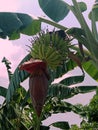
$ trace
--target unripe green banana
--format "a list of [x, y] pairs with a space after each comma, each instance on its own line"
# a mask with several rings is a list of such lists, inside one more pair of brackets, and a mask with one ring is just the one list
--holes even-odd
[[46, 52], [47, 46], [46, 48], [45, 44], [39, 44], [39, 55], [40, 59], [45, 60], [46, 60]]
[[42, 44], [39, 44], [38, 47], [38, 51], [39, 59], [42, 59], [43, 58], [42, 51]]
[[36, 59], [40, 59], [47, 62], [48, 66], [55, 68], [56, 67], [60, 64], [66, 55], [67, 50], [66, 47], [64, 39], [62, 41], [62, 37], [61, 39], [57, 34], [54, 33], [50, 35], [49, 32], [48, 33], [44, 34], [46, 33], [43, 34], [41, 33], [35, 42], [32, 47], [32, 50], [30, 50], [34, 52], [31, 52], [31, 56]]
[[53, 50], [55, 49], [49, 46], [47, 46], [46, 58], [47, 58], [53, 53], [54, 53], [55, 50]]

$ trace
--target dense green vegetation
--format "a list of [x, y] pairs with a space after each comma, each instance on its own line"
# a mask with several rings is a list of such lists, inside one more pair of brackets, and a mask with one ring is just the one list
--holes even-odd
[[[70, 4], [60, 0], [50, 0], [45, 2], [44, 0], [38, 0], [41, 9], [45, 12], [47, 16], [53, 20], [49, 20], [41, 17], [36, 18], [32, 18], [29, 14], [13, 13], [0, 13], [0, 37], [4, 39], [8, 37], [10, 41], [16, 39], [20, 38], [20, 33], [25, 34], [30, 36], [38, 34], [36, 38], [32, 40], [34, 44], [30, 48], [30, 52], [20, 63], [17, 67], [14, 73], [12, 75], [10, 63], [6, 58], [3, 58], [2, 62], [4, 62], [6, 66], [9, 79], [9, 85], [7, 90], [4, 86], [0, 86], [0, 95], [4, 97], [5, 99], [4, 103], [0, 105], [0, 129], [4, 130], [8, 129], [13, 130], [18, 130], [22, 129], [27, 130], [36, 130], [43, 129], [48, 130], [51, 126], [43, 126], [42, 121], [46, 119], [55, 113], [64, 113], [72, 111], [77, 114], [81, 116], [83, 120], [82, 121], [79, 128], [77, 125], [70, 126], [68, 122], [57, 122], [50, 125], [63, 129], [70, 130], [96, 130], [98, 127], [98, 122], [97, 124], [98, 119], [97, 108], [98, 97], [97, 86], [78, 86], [77, 84], [82, 82], [85, 78], [85, 74], [84, 69], [93, 79], [98, 80], [98, 52], [97, 54], [98, 48], [98, 35], [97, 30], [96, 23], [98, 19], [97, 10], [98, 9], [97, 0], [89, 14], [90, 19], [92, 24], [90, 29], [86, 22], [84, 17], [83, 17], [82, 13], [87, 10], [87, 5], [83, 2], [77, 2], [76, 0], [72, 0], [73, 5], [68, 5]], [[23, 86], [21, 86], [21, 82], [22, 82], [31, 76], [31, 74], [24, 70], [20, 70], [20, 66], [28, 62], [31, 58], [39, 60], [47, 64], [47, 70], [50, 78], [48, 82], [48, 90], [44, 105], [42, 111], [40, 118], [37, 114], [31, 100], [29, 92], [25, 90]], [[90, 104], [86, 106], [78, 105], [73, 105], [67, 102], [63, 101], [63, 99], [70, 98], [80, 93], [87, 93], [96, 90], [96, 94], [90, 102]], [[77, 27], [69, 28], [59, 24], [58, 22], [63, 19], [67, 16], [70, 10], [72, 11], [74, 15], [77, 19], [80, 24], [80, 28]], [[77, 65], [81, 70], [82, 74], [78, 76], [72, 76], [64, 79], [58, 83], [52, 84], [55, 78], [59, 78], [64, 74], [75, 68]], [[49, 24], [57, 29], [52, 32], [47, 31], [45, 32], [41, 32], [41, 23], [43, 22]], [[76, 39], [76, 44], [72, 44], [74, 39]], [[74, 85], [74, 88], [70, 88], [70, 85]]]

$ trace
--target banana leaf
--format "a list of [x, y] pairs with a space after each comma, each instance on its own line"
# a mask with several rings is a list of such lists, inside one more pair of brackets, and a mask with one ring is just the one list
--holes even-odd
[[42, 0], [38, 0], [39, 4], [41, 8], [46, 14], [48, 16], [53, 20], [57, 22], [61, 20], [68, 14], [69, 10], [65, 2], [60, 0], [46, 0], [48, 1]]
[[20, 71], [19, 69], [19, 65], [30, 59], [32, 57], [29, 55], [27, 55], [20, 63], [16, 69], [13, 75], [9, 84], [7, 93], [6, 97], [6, 101], [9, 102], [15, 91], [20, 85], [20, 83], [24, 81], [29, 75], [28, 73], [24, 71]]
[[57, 83], [59, 84], [54, 84], [50, 85], [48, 93], [48, 96], [55, 97], [57, 97], [61, 99], [65, 99], [70, 98], [78, 94], [83, 93], [88, 93], [96, 90], [97, 86], [79, 86], [75, 85], [75, 87], [69, 87], [63, 84]]
[[3, 96], [5, 99], [7, 92], [7, 88], [0, 86], [0, 96]]
[[20, 13], [4, 12], [0, 12], [0, 37], [4, 39], [8, 37], [9, 37], [10, 40], [19, 39], [20, 37], [20, 33], [28, 35], [33, 35], [40, 31], [41, 27], [41, 24], [39, 19], [34, 17], [27, 14]]
[[[50, 18], [56, 22], [60, 22], [59, 21], [64, 19], [66, 17], [70, 10], [69, 11], [69, 6], [65, 1], [59, 0], [48, 0], [46, 1], [44, 0], [40, 0], [38, 1], [41, 8], [47, 16], [51, 17]], [[85, 3], [81, 2], [78, 3], [80, 8], [81, 8], [81, 12], [84, 12], [87, 8]]]

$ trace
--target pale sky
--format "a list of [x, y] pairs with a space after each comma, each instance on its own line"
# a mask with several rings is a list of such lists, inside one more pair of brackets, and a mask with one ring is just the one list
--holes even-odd
[[[12, 71], [14, 71], [20, 61], [24, 58], [27, 53], [26, 46], [27, 44], [31, 44], [30, 43], [28, 39], [29, 39], [29, 37], [24, 35], [21, 35], [21, 38], [18, 40], [12, 41], [0, 39], [0, 86], [2, 86], [7, 87], [8, 83], [7, 74], [6, 70], [5, 65], [1, 62], [4, 56], [9, 60], [11, 61], [12, 65]], [[37, 0], [7, 0], [9, 1], [4, 0], [0, 0], [0, 12], [19, 12], [23, 13], [32, 14], [38, 16], [45, 16], [45, 15], [40, 8], [38, 4]], [[60, 23], [68, 27], [77, 26], [79, 26], [78, 22], [76, 20], [73, 16], [72, 13], [68, 13], [70, 14], [64, 20], [60, 21]], [[88, 20], [87, 16], [89, 11], [90, 11], [93, 4], [95, 0], [80, 0], [78, 1], [83, 1], [87, 3], [88, 10], [84, 13], [84, 17], [85, 16], [88, 23], [89, 24], [90, 24], [90, 20]], [[66, 2], [71, 2], [71, 0], [66, 0]], [[87, 100], [86, 104], [88, 102]], [[78, 98], [74, 99], [75, 100]], [[81, 98], [80, 99], [81, 101]], [[89, 98], [88, 99], [89, 101]]]

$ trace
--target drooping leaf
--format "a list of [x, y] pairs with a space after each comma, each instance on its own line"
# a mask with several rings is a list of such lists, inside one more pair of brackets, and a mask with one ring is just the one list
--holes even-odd
[[79, 93], [86, 93], [94, 91], [98, 88], [97, 86], [80, 86], [75, 88], [78, 89]]
[[76, 84], [83, 82], [84, 78], [84, 75], [80, 75], [82, 76], [73, 76], [63, 79], [60, 83], [65, 85], [68, 86]]
[[90, 50], [90, 48], [86, 35], [84, 30], [80, 28], [73, 27], [71, 28], [66, 30], [67, 34], [71, 35], [71, 37], [72, 35], [74, 39], [76, 39], [88, 49]]
[[51, 128], [49, 126], [45, 126], [41, 125], [40, 128], [40, 130], [49, 130]]
[[68, 28], [66, 32], [70, 35], [74, 37], [76, 39], [88, 49], [90, 50], [90, 48], [86, 35], [84, 30], [80, 28], [73, 27], [69, 29]]
[[85, 36], [85, 33], [83, 29], [75, 27], [71, 27], [73, 28], [70, 28], [66, 30], [67, 34], [71, 35], [72, 36]]
[[0, 15], [0, 37], [2, 38], [6, 38], [8, 35], [9, 39], [13, 40], [14, 39], [18, 39], [20, 37], [20, 33], [22, 33], [28, 35], [33, 35], [37, 33], [39, 30], [40, 32], [40, 21], [36, 18], [34, 18], [34, 17], [27, 14], [17, 13], [5, 12], [1, 12]]
[[80, 93], [88, 93], [92, 91], [96, 90], [97, 86], [77, 86], [70, 88], [72, 87], [67, 87], [66, 85], [62, 84], [53, 84], [51, 85], [50, 85], [48, 93], [49, 96], [53, 97], [57, 97], [61, 99], [64, 99], [71, 98], [71, 97]]
[[44, 0], [39, 0], [39, 4], [41, 8], [46, 14], [48, 16], [53, 20], [57, 22], [59, 22], [61, 20], [68, 14], [69, 10], [66, 3], [64, 1], [60, 0], [46, 0], [48, 1]]
[[41, 27], [41, 23], [40, 20], [36, 19], [34, 20], [32, 20], [34, 21], [25, 28], [21, 30], [21, 33], [31, 36], [35, 34], [40, 31]]
[[7, 88], [5, 88], [1, 86], [0, 87], [0, 96], [3, 96], [5, 99], [7, 92]]
[[98, 70], [94, 65], [92, 61], [88, 61], [87, 63], [86, 61], [83, 65], [84, 70], [94, 79], [97, 81], [98, 81]]
[[60, 122], [56, 122], [52, 124], [53, 126], [61, 129], [63, 130], [67, 129], [65, 130], [69, 130], [70, 127], [68, 122], [62, 122], [64, 121]]
[[9, 102], [14, 93], [16, 89], [17, 88], [18, 88], [20, 83], [24, 81], [29, 75], [30, 74], [24, 71], [20, 71], [19, 68], [20, 65], [31, 58], [30, 54], [29, 56], [28, 54], [21, 62], [17, 68], [16, 69], [14, 73], [12, 78], [11, 79], [8, 89], [6, 97], [6, 101]]

